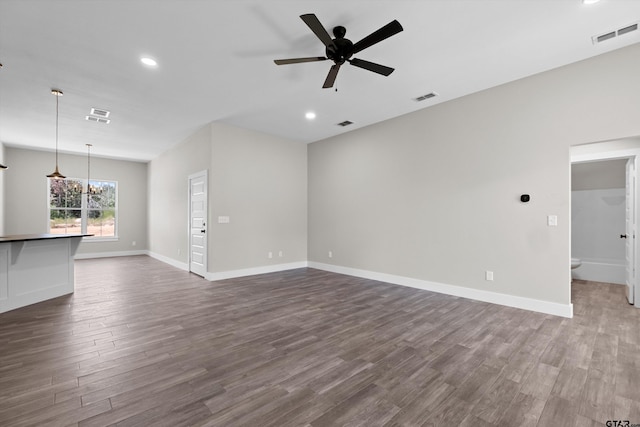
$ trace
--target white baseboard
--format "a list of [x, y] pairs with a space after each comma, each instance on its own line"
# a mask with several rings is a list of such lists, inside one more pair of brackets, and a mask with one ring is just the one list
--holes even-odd
[[572, 278], [576, 279], [600, 282], [620, 284], [626, 284], [626, 267], [624, 263], [619, 263], [608, 261], [598, 262], [600, 261], [594, 261], [582, 260], [582, 266], [572, 270]]
[[569, 318], [573, 317], [573, 304], [562, 304], [498, 293], [452, 285], [393, 275], [315, 262], [308, 262], [308, 267], [332, 272], [379, 281], [404, 286], [481, 301], [553, 315]]
[[120, 257], [129, 256], [144, 255], [148, 255], [148, 251], [144, 250], [138, 250], [134, 251], [120, 251], [106, 252], [84, 253], [76, 253], [73, 259], [88, 259], [99, 258]]
[[[440, 293], [455, 296], [517, 308], [569, 318], [573, 317], [573, 304], [562, 304], [522, 297], [452, 285], [377, 272], [309, 261], [301, 261], [292, 263], [272, 265], [219, 272], [206, 272], [205, 280], [214, 281], [277, 272], [308, 267], [368, 279]], [[166, 263], [182, 270], [188, 271], [189, 267], [187, 263], [183, 263], [162, 255], [147, 251], [138, 251], [141, 253], [126, 253], [130, 255], [146, 254], [162, 262]]]
[[284, 264], [280, 264], [256, 267], [245, 269], [233, 270], [213, 273], [208, 271], [204, 278], [210, 281], [214, 281], [235, 278], [277, 272], [301, 268], [306, 268], [309, 264], [305, 261], [297, 262]]
[[185, 271], [189, 271], [189, 267], [188, 263], [184, 263], [168, 257], [153, 252], [147, 251], [147, 255], [153, 258], [170, 265], [177, 268]]

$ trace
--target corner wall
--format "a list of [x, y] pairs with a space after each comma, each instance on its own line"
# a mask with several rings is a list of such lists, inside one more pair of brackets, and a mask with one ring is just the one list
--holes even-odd
[[[306, 265], [307, 253], [307, 148], [305, 144], [213, 122], [203, 127], [184, 142], [151, 161], [149, 167], [149, 230], [151, 255], [180, 268], [188, 270], [188, 175], [208, 169], [208, 252], [207, 279], [214, 280], [298, 267]], [[218, 216], [229, 216], [230, 223], [218, 223]]]
[[148, 168], [148, 180], [149, 184], [148, 201], [149, 210], [148, 218], [149, 250], [151, 255], [182, 269], [188, 269], [188, 175], [210, 168], [211, 145], [210, 124], [201, 128], [185, 141], [170, 149], [151, 161]]
[[[425, 288], [454, 290], [461, 295], [483, 295], [489, 300], [509, 296], [516, 306], [543, 304], [570, 316], [571, 310], [570, 277], [570, 145], [640, 134], [640, 87], [635, 76], [640, 75], [640, 44], [491, 89], [309, 145], [309, 262], [326, 268], [345, 269], [365, 274], [379, 273], [402, 283], [420, 282]], [[558, 216], [558, 227], [547, 227], [547, 214]], [[525, 193], [532, 195], [529, 204], [520, 203], [518, 196]], [[494, 281], [484, 280], [487, 269], [494, 273]]]

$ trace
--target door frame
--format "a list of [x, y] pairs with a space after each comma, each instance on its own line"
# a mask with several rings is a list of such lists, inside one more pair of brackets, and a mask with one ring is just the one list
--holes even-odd
[[[609, 160], [624, 159], [633, 159], [636, 172], [636, 187], [634, 196], [633, 221], [637, 229], [638, 223], [638, 207], [639, 191], [637, 183], [637, 177], [638, 165], [640, 157], [640, 149], [607, 150], [603, 147], [603, 151], [599, 152], [580, 154], [576, 154], [572, 153], [570, 157], [570, 166], [579, 163], [585, 163]], [[638, 247], [637, 240], [639, 239], [633, 238], [633, 263], [636, 264], [632, 267], [636, 273], [634, 287], [634, 306], [640, 308], [640, 298], [636, 297], [640, 294], [640, 281], [637, 276], [638, 268]], [[569, 244], [571, 248], [571, 229], [570, 227]], [[568, 189], [571, 193], [571, 182]], [[627, 186], [626, 178], [625, 180], [625, 191]], [[626, 265], [627, 269], [630, 266]]]
[[[637, 219], [636, 211], [637, 207], [636, 201], [637, 195], [637, 157], [628, 158], [625, 167], [625, 236], [625, 259], [627, 260], [630, 253], [631, 262], [627, 261], [625, 265], [625, 279], [627, 287], [627, 299], [631, 304], [635, 304], [635, 296], [637, 292], [636, 285], [637, 284], [635, 263], [637, 258], [637, 246], [636, 241]], [[632, 174], [632, 180], [630, 180], [630, 171]], [[631, 241], [629, 241], [629, 234], [631, 234]], [[631, 212], [629, 216], [629, 209]]]
[[[205, 221], [203, 228], [208, 231], [208, 227], [206, 224], [209, 222], [208, 217], [209, 212], [208, 199], [208, 170], [203, 170], [189, 175], [187, 181], [188, 209], [187, 233], [188, 239], [188, 264], [187, 262], [188, 271], [200, 275], [199, 273], [192, 271], [192, 253], [191, 249], [192, 245], [192, 229], [191, 218], [192, 216], [191, 181], [195, 178], [203, 176], [205, 183]], [[201, 277], [205, 277], [208, 270], [208, 233], [205, 233], [205, 256], [203, 260], [204, 273]]]

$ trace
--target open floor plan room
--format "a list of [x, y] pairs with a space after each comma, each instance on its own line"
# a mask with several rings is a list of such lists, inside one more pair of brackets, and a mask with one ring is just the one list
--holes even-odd
[[572, 285], [573, 318], [564, 318], [312, 269], [303, 269], [211, 282], [146, 256], [76, 260], [76, 293], [0, 315], [0, 425], [159, 426], [406, 426], [459, 425], [476, 426], [557, 425], [601, 426], [612, 419], [640, 422], [640, 312], [626, 303], [623, 286], [575, 280]]

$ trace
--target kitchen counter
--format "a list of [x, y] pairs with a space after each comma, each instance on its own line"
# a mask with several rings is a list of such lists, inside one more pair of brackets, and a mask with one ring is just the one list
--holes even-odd
[[61, 296], [74, 293], [74, 256], [83, 237], [91, 235], [85, 234], [30, 234], [27, 235], [0, 236], [0, 313]]

